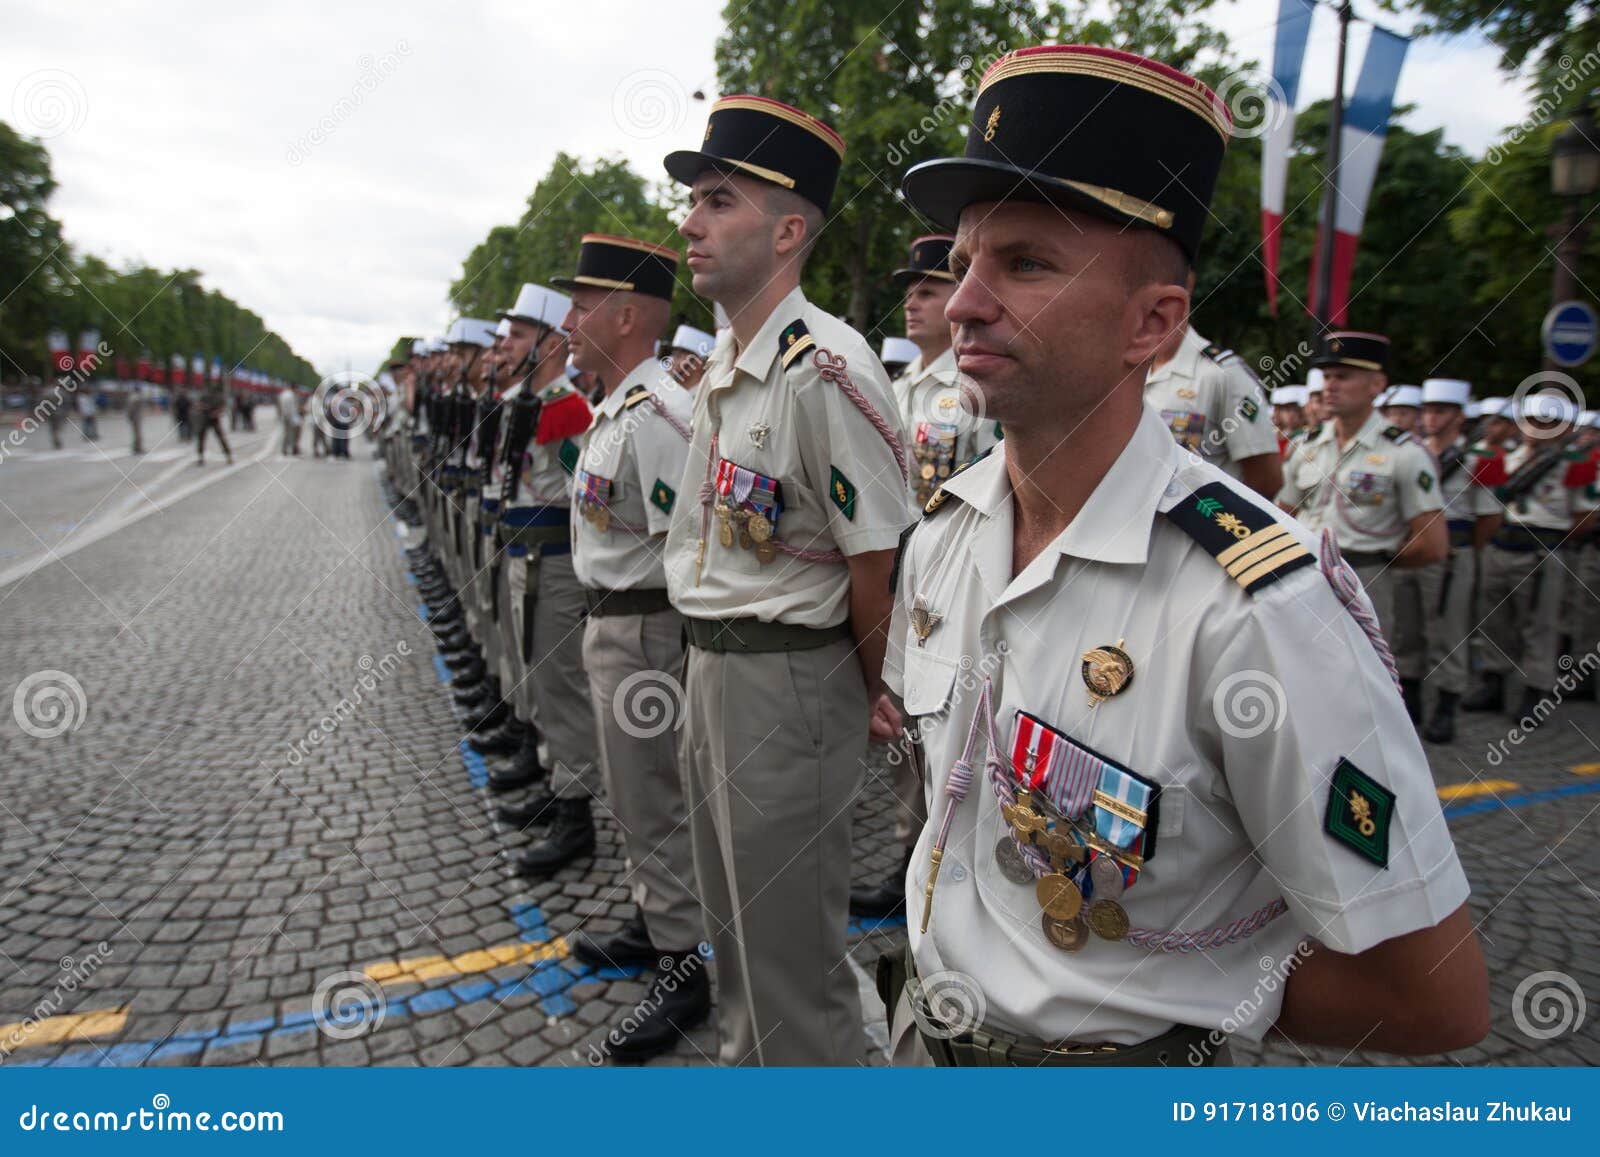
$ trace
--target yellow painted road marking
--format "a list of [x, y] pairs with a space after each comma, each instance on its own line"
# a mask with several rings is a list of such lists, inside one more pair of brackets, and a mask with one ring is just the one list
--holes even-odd
[[1570, 773], [1581, 776], [1590, 776], [1600, 774], [1600, 762], [1590, 762], [1586, 763], [1581, 763], [1570, 768]]
[[493, 946], [450, 957], [435, 955], [371, 964], [363, 970], [367, 977], [381, 984], [415, 982], [486, 972], [499, 967], [567, 958], [570, 952], [564, 936], [546, 942], [513, 944]]
[[48, 1017], [37, 1020], [24, 1020], [0, 1026], [0, 1049], [6, 1051], [76, 1039], [84, 1039], [113, 1034], [120, 1031], [126, 1023], [128, 1010], [124, 1007]]
[[1500, 795], [1517, 790], [1521, 785], [1515, 782], [1506, 780], [1479, 780], [1467, 783], [1442, 786], [1437, 789], [1438, 798], [1444, 803], [1484, 795]]

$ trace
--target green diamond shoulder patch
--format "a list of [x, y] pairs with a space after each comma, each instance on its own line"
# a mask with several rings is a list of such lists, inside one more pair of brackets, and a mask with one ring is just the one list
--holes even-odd
[[1396, 796], [1342, 756], [1332, 778], [1324, 827], [1329, 836], [1381, 867], [1388, 868], [1390, 827], [1395, 808]]

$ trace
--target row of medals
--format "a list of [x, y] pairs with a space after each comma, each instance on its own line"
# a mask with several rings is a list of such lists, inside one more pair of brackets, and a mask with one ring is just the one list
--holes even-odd
[[712, 508], [719, 523], [719, 540], [725, 548], [732, 548], [736, 539], [742, 549], [753, 550], [761, 564], [771, 563], [778, 553], [772, 541], [774, 528], [772, 522], [759, 511], [733, 507], [720, 497]]
[[925, 504], [930, 498], [935, 485], [949, 477], [952, 472], [951, 460], [953, 453], [953, 444], [947, 452], [940, 449], [923, 449], [919, 446], [914, 452], [921, 463], [917, 471], [921, 480], [916, 489], [919, 501]]
[[580, 503], [580, 513], [588, 521], [601, 533], [608, 532], [611, 520], [611, 512], [609, 506], [599, 503]]
[[[1069, 823], [1041, 800], [1037, 811], [1031, 791], [1018, 790], [1015, 804], [1002, 804], [1002, 815], [1013, 831], [999, 840], [994, 853], [1000, 872], [1008, 881], [1020, 885], [1034, 884], [1036, 897], [1042, 909], [1041, 926], [1047, 941], [1066, 952], [1077, 952], [1087, 943], [1089, 931], [1108, 941], [1119, 941], [1127, 937], [1131, 925], [1126, 911], [1119, 901], [1125, 886], [1121, 868], [1111, 856], [1102, 854], [1085, 868], [1088, 848], [1068, 834]], [[1052, 870], [1038, 878], [1018, 846], [1020, 841], [1032, 845], [1046, 856]], [[1085, 902], [1082, 880], [1086, 873], [1094, 900]]]

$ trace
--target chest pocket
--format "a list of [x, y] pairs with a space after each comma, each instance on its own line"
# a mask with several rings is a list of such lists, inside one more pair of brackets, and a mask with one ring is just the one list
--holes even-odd
[[1346, 501], [1354, 506], [1370, 509], [1383, 509], [1393, 507], [1394, 480], [1391, 475], [1365, 471], [1349, 471], [1340, 480], [1341, 491]]
[[1320, 485], [1323, 479], [1323, 474], [1314, 462], [1303, 462], [1297, 467], [1294, 480], [1297, 487], [1304, 493], [1308, 493]]
[[903, 664], [904, 678], [904, 704], [908, 713], [919, 718], [941, 718], [949, 712], [961, 664], [956, 660], [919, 645], [915, 632], [910, 632], [906, 641]]

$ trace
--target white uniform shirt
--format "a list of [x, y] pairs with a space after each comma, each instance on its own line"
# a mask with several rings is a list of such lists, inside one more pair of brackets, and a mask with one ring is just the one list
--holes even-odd
[[949, 347], [924, 369], [921, 353], [893, 380], [892, 388], [904, 436], [910, 473], [909, 488], [912, 502], [919, 511], [937, 487], [956, 468], [975, 459], [1000, 440], [996, 422], [963, 407], [954, 350]]
[[[573, 478], [573, 502], [582, 516], [573, 520], [574, 567], [579, 582], [586, 587], [616, 590], [643, 588], [663, 589], [666, 585], [661, 555], [673, 508], [683, 499], [679, 492], [688, 452], [687, 434], [692, 418], [693, 396], [664, 376], [656, 359], [647, 359], [626, 376], [597, 408], [593, 424], [582, 442], [577, 474]], [[604, 516], [584, 500], [586, 474], [605, 490]]]
[[1296, 509], [1297, 516], [1308, 528], [1319, 533], [1324, 526], [1332, 527], [1341, 552], [1395, 552], [1405, 541], [1412, 517], [1443, 508], [1432, 455], [1412, 435], [1402, 432], [1391, 438], [1389, 426], [1375, 410], [1348, 444], [1340, 449], [1333, 420], [1323, 423], [1317, 435], [1301, 443], [1284, 468], [1285, 481], [1277, 501]]
[[[1545, 473], [1527, 496], [1502, 506], [1508, 523], [1546, 530], [1567, 531], [1571, 529], [1575, 518], [1598, 506], [1590, 495], [1586, 483], [1574, 484], [1568, 473], [1581, 473], [1572, 468], [1583, 466], [1586, 455], [1580, 452], [1570, 452], [1565, 461], [1559, 462]], [[1530, 439], [1521, 443], [1506, 455], [1507, 475], [1514, 475], [1523, 464], [1547, 449], [1547, 443]]]
[[1271, 421], [1271, 408], [1260, 384], [1236, 353], [1215, 349], [1190, 326], [1172, 360], [1149, 373], [1144, 398], [1159, 412], [1178, 443], [1237, 478], [1240, 474], [1239, 460], [1278, 451], [1277, 435]]
[[[1174, 445], [1158, 415], [1148, 407], [1130, 441], [1069, 528], [1013, 577], [1013, 508], [1003, 446], [946, 484], [946, 503], [911, 535], [904, 551], [884, 676], [923, 725], [930, 821], [919, 840], [908, 877], [910, 940], [922, 978], [952, 969], [977, 981], [989, 1026], [1036, 1040], [1136, 1043], [1184, 1023], [1261, 1037], [1280, 1014], [1284, 976], [1265, 977], [1261, 960], [1282, 961], [1305, 935], [1347, 954], [1437, 923], [1463, 903], [1468, 891], [1422, 750], [1390, 676], [1313, 561], [1250, 593], [1166, 512], [1185, 502], [1213, 516], [1224, 534], [1235, 510], [1312, 550], [1315, 540], [1284, 514]], [[945, 785], [966, 738], [984, 674], [993, 676], [998, 739], [1008, 758], [1015, 713], [1024, 709], [1103, 756], [1161, 785], [1153, 853], [1121, 901], [1134, 928], [1202, 932], [1245, 918], [1283, 898], [1289, 910], [1243, 941], [1205, 952], [1163, 953], [1091, 935], [1080, 952], [1066, 953], [1045, 940], [1033, 886], [1010, 883], [996, 865], [993, 849], [1008, 829], [986, 777], [980, 741], [972, 788], [956, 809], [926, 934], [919, 931], [931, 849], [946, 808]], [[1341, 758], [1395, 794], [1384, 868], [1323, 830]], [[1126, 689], [1092, 707], [1078, 666], [1081, 653], [1118, 641], [1135, 665]], [[942, 618], [920, 646], [907, 611], [917, 599]], [[1224, 500], [1200, 506], [1194, 491], [1207, 485]]]
[[[889, 442], [901, 438], [883, 367], [863, 338], [843, 322], [810, 304], [798, 287], [777, 306], [745, 350], [735, 350], [731, 329], [720, 337], [694, 396], [693, 437], [664, 555], [671, 603], [687, 617], [713, 619], [749, 617], [815, 628], [836, 626], [848, 617], [849, 572], [845, 562], [803, 559], [780, 553], [768, 564], [738, 541], [723, 545], [709, 499], [702, 501], [702, 487], [715, 481], [719, 459], [777, 481], [782, 510], [773, 536], [793, 548], [850, 555], [893, 548], [911, 518], [905, 482]], [[848, 375], [889, 430], [888, 441], [834, 381], [826, 380], [812, 359], [819, 350], [846, 361]]]

